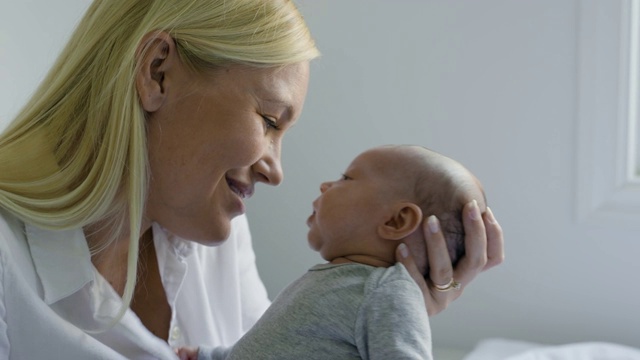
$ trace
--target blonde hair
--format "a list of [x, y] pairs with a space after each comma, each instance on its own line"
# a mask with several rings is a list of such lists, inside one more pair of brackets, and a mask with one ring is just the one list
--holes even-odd
[[261, 67], [282, 66], [311, 60], [319, 55], [305, 22], [291, 0], [94, 0], [66, 46], [45, 79], [24, 108], [0, 138], [0, 205], [25, 222], [49, 229], [81, 228], [98, 222], [110, 224], [111, 242], [127, 233], [130, 238], [127, 277], [123, 298], [123, 306], [113, 323], [118, 322], [130, 304], [135, 286], [140, 231], [147, 189], [147, 157], [145, 115], [139, 103], [135, 82], [138, 65], [140, 42], [146, 34], [164, 31], [174, 38], [179, 57], [196, 72], [237, 63]]

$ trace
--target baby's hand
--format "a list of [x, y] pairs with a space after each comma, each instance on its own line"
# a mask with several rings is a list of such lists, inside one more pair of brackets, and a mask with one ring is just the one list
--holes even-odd
[[182, 360], [197, 360], [198, 356], [198, 348], [188, 347], [182, 347], [177, 349], [176, 348], [176, 353], [179, 359]]

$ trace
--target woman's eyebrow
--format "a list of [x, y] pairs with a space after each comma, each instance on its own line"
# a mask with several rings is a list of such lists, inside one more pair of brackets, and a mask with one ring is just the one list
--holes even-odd
[[270, 105], [274, 105], [278, 107], [284, 107], [285, 111], [282, 113], [282, 117], [285, 118], [290, 118], [293, 111], [293, 106], [289, 103], [285, 101], [278, 99], [263, 99], [264, 103], [269, 103]]

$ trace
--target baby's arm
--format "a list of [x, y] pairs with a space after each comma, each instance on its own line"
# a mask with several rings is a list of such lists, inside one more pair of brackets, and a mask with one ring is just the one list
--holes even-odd
[[198, 348], [194, 347], [183, 347], [176, 349], [176, 353], [180, 360], [222, 360], [226, 359], [230, 352], [231, 347], [228, 348], [218, 347], [215, 348], [202, 346]]
[[176, 348], [176, 353], [178, 356], [180, 360], [197, 360], [198, 356], [198, 348], [188, 347], [182, 347], [177, 349]]

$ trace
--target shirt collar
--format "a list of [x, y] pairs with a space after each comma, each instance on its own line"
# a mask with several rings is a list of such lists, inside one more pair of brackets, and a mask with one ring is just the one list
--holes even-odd
[[[152, 224], [154, 242], [156, 249], [156, 253], [160, 253], [165, 250], [169, 250], [178, 257], [179, 260], [189, 256], [195, 252], [196, 244], [195, 242], [186, 240], [174, 235], [157, 223]], [[163, 250], [161, 252], [157, 249]]]
[[88, 246], [82, 229], [77, 229], [57, 231], [42, 229], [26, 223], [26, 233], [33, 261], [44, 291], [44, 301], [49, 305], [76, 292], [94, 279], [94, 271]]

